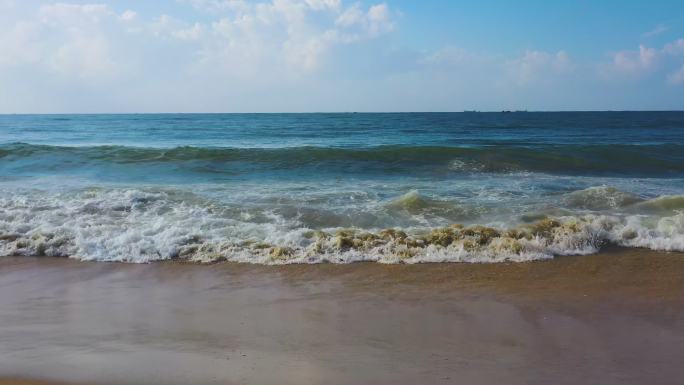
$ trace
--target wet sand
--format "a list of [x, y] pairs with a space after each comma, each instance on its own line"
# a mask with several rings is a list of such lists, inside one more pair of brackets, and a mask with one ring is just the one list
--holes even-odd
[[616, 249], [594, 256], [557, 258], [553, 261], [494, 265], [440, 264], [414, 266], [365, 264], [268, 267], [232, 264], [194, 265], [174, 262], [143, 265], [76, 262], [65, 258], [0, 258], [0, 379], [0, 384], [17, 384], [17, 378], [33, 379], [19, 384], [44, 384], [38, 381], [84, 384], [551, 384], [681, 384], [684, 373], [684, 254]]

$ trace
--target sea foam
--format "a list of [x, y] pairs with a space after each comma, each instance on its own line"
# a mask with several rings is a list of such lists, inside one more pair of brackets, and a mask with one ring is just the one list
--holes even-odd
[[[348, 263], [362, 261], [386, 263], [465, 262], [489, 263], [511, 261], [517, 262], [552, 258], [558, 255], [583, 255], [595, 253], [607, 244], [670, 251], [684, 251], [684, 214], [680, 211], [684, 197], [670, 196], [631, 203], [626, 214], [579, 213], [556, 217], [547, 217], [532, 223], [502, 224], [492, 226], [455, 224], [441, 227], [415, 226], [404, 228], [309, 228], [295, 218], [285, 218], [268, 210], [257, 215], [245, 209], [225, 207], [222, 203], [183, 190], [163, 189], [154, 190], [97, 188], [58, 194], [15, 194], [0, 199], [0, 255], [59, 256], [98, 261], [146, 262], [174, 259], [202, 262], [229, 261], [264, 264], [315, 263]], [[416, 192], [412, 192], [388, 203], [389, 207], [410, 210], [431, 209], [444, 203], [424, 199]], [[617, 193], [607, 190], [610, 197]]]

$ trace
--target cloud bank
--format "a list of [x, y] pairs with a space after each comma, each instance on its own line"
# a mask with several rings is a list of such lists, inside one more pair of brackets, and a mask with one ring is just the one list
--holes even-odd
[[[395, 111], [521, 108], [540, 109], [587, 109], [592, 102], [598, 108], [638, 106], [639, 98], [613, 98], [615, 104], [606, 103], [607, 96], [639, 86], [668, 87], [680, 93], [684, 82], [684, 39], [672, 41], [660, 47], [641, 45], [636, 49], [615, 51], [593, 61], [579, 60], [562, 47], [550, 51], [528, 48], [509, 56], [493, 54], [486, 49], [468, 51], [451, 44], [431, 51], [403, 43], [398, 32], [408, 17], [389, 2], [350, 2], [342, 0], [178, 0], [174, 6], [182, 12], [166, 12], [160, 8], [153, 14], [136, 9], [117, 8], [114, 3], [27, 2], [0, 0], [0, 101], [0, 112], [80, 112], [229, 111]], [[667, 28], [659, 26], [644, 35], [650, 37], [662, 34]]]

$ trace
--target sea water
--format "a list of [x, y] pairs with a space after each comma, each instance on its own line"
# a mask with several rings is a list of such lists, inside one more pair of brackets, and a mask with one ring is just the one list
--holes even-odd
[[594, 253], [609, 245], [684, 252], [684, 112], [576, 112], [518, 113], [275, 114], [0, 115], [0, 255], [65, 256], [85, 260], [138, 262], [173, 259], [209, 262], [223, 260], [268, 264], [373, 261], [385, 263], [524, 261]]

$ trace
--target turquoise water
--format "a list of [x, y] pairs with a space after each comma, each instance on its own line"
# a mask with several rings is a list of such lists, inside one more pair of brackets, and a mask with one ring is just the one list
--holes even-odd
[[0, 115], [0, 255], [34, 255], [69, 256], [78, 259], [138, 262], [177, 258], [201, 261], [226, 260], [257, 263], [300, 263], [374, 261], [389, 263], [452, 261], [479, 262], [520, 261], [549, 258], [557, 255], [593, 253], [610, 244], [666, 250], [684, 250], [684, 112], [529, 113], [353, 114], [177, 114], [143, 115]]

